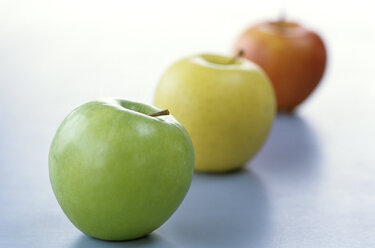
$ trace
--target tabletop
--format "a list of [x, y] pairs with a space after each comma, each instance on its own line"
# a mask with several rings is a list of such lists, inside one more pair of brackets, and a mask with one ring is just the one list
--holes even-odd
[[[38, 1], [1, 1], [0, 7], [0, 247], [77, 248], [92, 247], [278, 247], [375, 247], [375, 129], [375, 91], [373, 61], [375, 53], [375, 22], [370, 1], [358, 1], [354, 4], [341, 1], [284, 1], [265, 1], [257, 3], [246, 1], [187, 1], [182, 4], [175, 1]], [[126, 242], [109, 242], [97, 240], [84, 235], [69, 222], [54, 197], [48, 177], [48, 151], [55, 131], [65, 116], [74, 108], [85, 102], [99, 97], [114, 96], [152, 104], [154, 90], [161, 75], [171, 63], [184, 56], [204, 52], [229, 54], [236, 36], [248, 25], [259, 20], [275, 18], [281, 10], [289, 16], [319, 31], [328, 46], [328, 67], [321, 84], [311, 97], [293, 114], [277, 116], [268, 140], [257, 156], [246, 164], [243, 170], [226, 174], [209, 174], [195, 173], [190, 190], [182, 204], [167, 222], [145, 238]]]

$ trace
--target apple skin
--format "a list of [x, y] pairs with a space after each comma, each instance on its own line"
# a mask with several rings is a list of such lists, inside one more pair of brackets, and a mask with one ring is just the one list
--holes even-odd
[[278, 110], [289, 112], [306, 99], [313, 91], [320, 81], [324, 73], [326, 64], [326, 49], [322, 40], [318, 34], [294, 22], [286, 22], [281, 20], [277, 22], [263, 22], [255, 25], [246, 30], [238, 39], [235, 45], [234, 54], [242, 50], [244, 57], [256, 63], [262, 67], [270, 78], [274, 87], [277, 100]]
[[155, 117], [147, 115], [159, 111], [157, 108], [139, 103], [111, 98], [106, 98], [84, 104], [67, 116], [58, 129], [51, 146], [49, 156], [49, 171], [51, 184], [56, 197], [63, 211], [75, 226], [84, 233], [95, 238], [106, 240], [126, 240], [135, 239], [146, 235], [156, 229], [166, 221], [178, 207], [184, 198], [190, 186], [194, 169], [194, 154], [191, 140], [182, 125], [172, 115]]
[[275, 111], [275, 101], [272, 86], [264, 72], [255, 64], [247, 60], [209, 54], [203, 54], [184, 58], [173, 64], [163, 75], [158, 85], [155, 93], [154, 104], [161, 108], [168, 108], [187, 130], [192, 140], [195, 152], [195, 170], [203, 172], [226, 172], [240, 168], [257, 153], [266, 139], [273, 122]]

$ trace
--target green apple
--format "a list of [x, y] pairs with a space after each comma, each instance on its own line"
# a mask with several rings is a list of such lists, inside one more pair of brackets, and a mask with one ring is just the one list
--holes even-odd
[[192, 140], [195, 152], [195, 170], [209, 172], [224, 172], [240, 168], [257, 153], [266, 139], [272, 125], [275, 113], [275, 98], [272, 86], [266, 74], [255, 64], [247, 60], [235, 57], [234, 58], [209, 54], [203, 54], [185, 58], [172, 65], [163, 75], [156, 89], [154, 102], [157, 107], [168, 108], [187, 130]]
[[164, 223], [178, 207], [184, 198], [190, 186], [194, 168], [194, 155], [192, 143], [187, 133], [181, 124], [172, 115], [165, 115], [157, 108], [143, 104], [119, 99], [106, 98], [87, 103], [79, 107], [67, 116], [58, 129], [51, 146], [49, 156], [49, 171], [51, 184], [56, 197], [64, 212], [74, 225], [84, 233], [93, 237], [106, 240], [128, 240], [138, 238], [148, 234]]

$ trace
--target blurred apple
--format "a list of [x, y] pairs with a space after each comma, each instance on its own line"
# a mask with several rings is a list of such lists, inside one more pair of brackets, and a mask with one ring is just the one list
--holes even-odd
[[274, 22], [270, 21], [260, 23], [249, 28], [240, 36], [235, 45], [234, 51], [235, 55], [242, 51], [244, 57], [256, 63], [262, 67], [271, 79], [275, 90], [278, 108], [279, 111], [291, 111], [311, 94], [321, 80], [325, 69], [326, 61], [326, 49], [324, 43], [318, 34], [297, 23], [281, 20]]
[[180, 60], [171, 66], [163, 75], [156, 90], [155, 97], [155, 105], [162, 108], [168, 108], [177, 119], [187, 130], [192, 140], [196, 157], [195, 164], [195, 170], [209, 172], [224, 172], [240, 168], [258, 152], [267, 137], [273, 121], [276, 107], [273, 90], [270, 81], [261, 68], [248, 60], [208, 54], [202, 54], [188, 57]]

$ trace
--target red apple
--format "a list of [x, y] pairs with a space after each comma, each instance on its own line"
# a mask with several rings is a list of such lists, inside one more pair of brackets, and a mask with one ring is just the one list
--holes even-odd
[[234, 54], [242, 53], [244, 57], [255, 62], [263, 68], [270, 78], [274, 86], [279, 111], [291, 111], [308, 97], [316, 87], [322, 78], [325, 69], [326, 61], [326, 49], [324, 43], [317, 33], [297, 23], [282, 20], [278, 21], [273, 21], [263, 22], [249, 28], [240, 37], [235, 45]]

